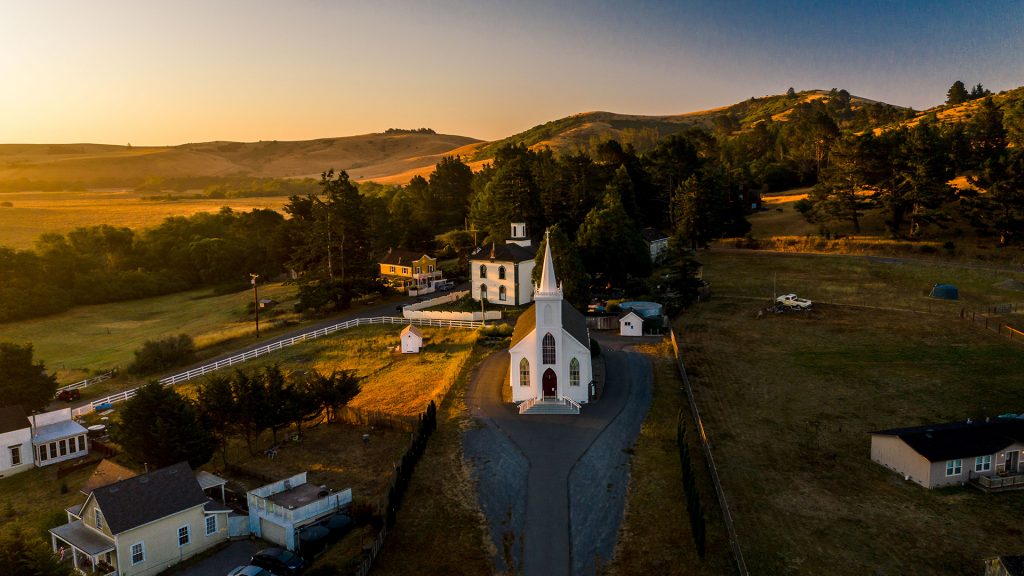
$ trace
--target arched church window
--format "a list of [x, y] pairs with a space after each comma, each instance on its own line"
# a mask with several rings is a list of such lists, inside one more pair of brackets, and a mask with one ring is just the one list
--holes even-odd
[[502, 280], [506, 279], [506, 270], [504, 266], [503, 265], [498, 267], [498, 278]]
[[486, 284], [481, 284], [480, 287], [480, 296], [481, 300], [486, 300], [487, 298], [487, 288]]
[[507, 293], [506, 286], [503, 285], [499, 287], [499, 301], [505, 301]]
[[578, 386], [580, 383], [580, 365], [578, 359], [574, 357], [571, 361], [569, 367], [569, 380], [571, 386]]
[[547, 333], [544, 337], [542, 343], [542, 358], [544, 364], [556, 364], [556, 349], [555, 340], [551, 333]]
[[519, 368], [520, 374], [520, 386], [530, 386], [530, 371], [528, 359], [524, 358], [521, 359]]
[[481, 264], [479, 268], [479, 274], [480, 278], [487, 278], [487, 269], [486, 265]]

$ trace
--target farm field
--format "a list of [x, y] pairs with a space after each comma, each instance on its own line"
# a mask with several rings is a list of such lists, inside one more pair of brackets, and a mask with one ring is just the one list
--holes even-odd
[[[983, 557], [1020, 552], [1018, 508], [1024, 504], [1024, 493], [986, 494], [969, 487], [929, 491], [870, 461], [870, 431], [1024, 411], [1024, 391], [1019, 384], [1024, 365], [1023, 347], [955, 318], [952, 310], [936, 306], [930, 314], [923, 295], [935, 277], [960, 285], [967, 304], [1020, 300], [994, 286], [1007, 277], [997, 272], [922, 265], [872, 263], [862, 258], [733, 254], [700, 255], [714, 292], [712, 300], [694, 306], [676, 323], [689, 373], [734, 515], [740, 543], [752, 574], [955, 574], [979, 572]], [[756, 316], [770, 295], [772, 273], [778, 273], [778, 293], [793, 291], [816, 300], [814, 313]], [[873, 304], [921, 311], [879, 310], [842, 304]]]
[[[49, 371], [58, 371], [59, 382], [67, 383], [84, 377], [85, 371], [105, 370], [118, 366], [124, 369], [134, 358], [133, 352], [146, 341], [184, 333], [193, 337], [198, 347], [214, 346], [234, 338], [254, 335], [255, 327], [245, 308], [252, 299], [252, 292], [247, 290], [225, 295], [213, 295], [209, 289], [200, 289], [152, 298], [116, 303], [76, 307], [66, 312], [45, 317], [0, 324], [0, 341], [33, 344], [35, 358], [44, 362]], [[288, 310], [296, 289], [294, 285], [276, 283], [260, 286], [260, 297], [279, 301], [278, 310]], [[261, 314], [261, 333], [272, 329], [274, 320]]]
[[10, 202], [13, 206], [0, 206], [0, 245], [21, 249], [30, 249], [41, 234], [51, 232], [66, 233], [78, 227], [102, 224], [137, 229], [155, 226], [170, 216], [188, 216], [200, 212], [217, 212], [224, 205], [241, 212], [267, 208], [279, 211], [288, 201], [288, 196], [270, 197], [209, 199], [185, 199], [178, 201], [142, 200], [143, 196], [152, 196], [154, 192], [136, 192], [132, 190], [92, 190], [90, 191], [0, 193], [0, 202]]

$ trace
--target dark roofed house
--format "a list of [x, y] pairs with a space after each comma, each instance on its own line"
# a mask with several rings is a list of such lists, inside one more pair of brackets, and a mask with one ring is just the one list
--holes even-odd
[[29, 421], [21, 406], [0, 406], [0, 452], [0, 478], [24, 471], [32, 467], [33, 463], [33, 452], [31, 440], [31, 429]]
[[1024, 420], [1012, 414], [983, 421], [968, 420], [956, 422], [876, 431], [871, 433], [871, 456], [872, 460], [903, 475], [905, 479], [911, 480], [929, 488], [972, 482], [984, 490], [996, 490], [1024, 486], [1021, 463], [1021, 452], [1024, 448]]
[[471, 291], [472, 298], [476, 301], [484, 300], [489, 303], [513, 306], [525, 305], [533, 300], [533, 273], [536, 249], [526, 237], [518, 238], [516, 234], [525, 234], [525, 224], [516, 223], [512, 225], [513, 236], [503, 244], [497, 243], [478, 247], [469, 258]]
[[94, 488], [83, 504], [68, 510], [69, 523], [50, 529], [54, 552], [70, 560], [77, 571], [87, 574], [98, 571], [145, 576], [163, 571], [172, 565], [201, 552], [227, 539], [227, 508], [213, 504], [203, 491], [186, 461], [175, 465]]
[[644, 228], [641, 232], [641, 236], [648, 247], [650, 252], [650, 256], [652, 263], [658, 262], [666, 253], [668, 248], [669, 236], [652, 228]]
[[434, 284], [442, 280], [442, 273], [438, 267], [436, 258], [423, 253], [389, 248], [388, 252], [379, 262], [381, 276], [391, 287], [402, 290], [410, 290], [411, 295], [434, 292]]

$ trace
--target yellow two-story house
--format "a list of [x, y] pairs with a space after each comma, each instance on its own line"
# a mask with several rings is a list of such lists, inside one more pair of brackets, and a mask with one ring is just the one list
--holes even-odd
[[434, 284], [442, 280], [442, 274], [437, 265], [437, 259], [422, 253], [403, 250], [389, 249], [388, 253], [379, 262], [381, 276], [389, 286], [402, 290], [410, 290], [417, 293], [434, 292]]
[[70, 560], [78, 573], [126, 576], [145, 576], [158, 573], [175, 564], [206, 550], [228, 538], [228, 509], [205, 495], [187, 462], [180, 463], [94, 489], [82, 505], [68, 509], [68, 523], [50, 530], [54, 552], [64, 560]]

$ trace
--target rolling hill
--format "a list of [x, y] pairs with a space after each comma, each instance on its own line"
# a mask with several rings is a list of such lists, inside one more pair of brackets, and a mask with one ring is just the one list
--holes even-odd
[[357, 180], [375, 179], [433, 166], [446, 154], [479, 141], [465, 136], [415, 133], [392, 133], [298, 141], [265, 141], [250, 143], [216, 141], [168, 147], [134, 147], [90, 144], [34, 145], [0, 145], [0, 182], [22, 181], [35, 182], [73, 182], [87, 185], [130, 186], [149, 177], [215, 176], [288, 177], [316, 177], [328, 167], [346, 171]]

